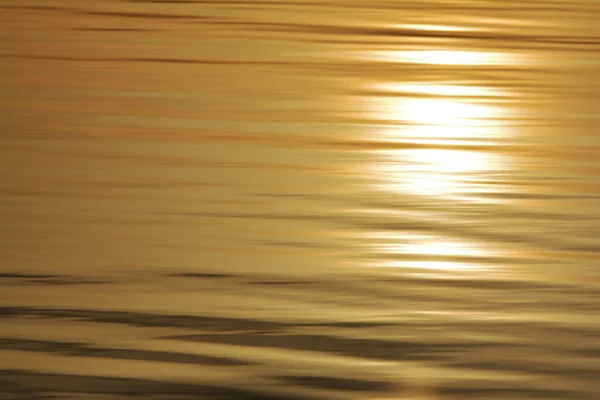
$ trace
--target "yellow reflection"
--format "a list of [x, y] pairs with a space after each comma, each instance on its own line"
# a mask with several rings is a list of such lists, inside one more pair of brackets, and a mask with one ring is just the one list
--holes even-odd
[[482, 120], [480, 126], [474, 121], [470, 121], [470, 126], [450, 125], [425, 125], [421, 124], [407, 125], [401, 128], [384, 126], [380, 129], [379, 136], [382, 140], [394, 142], [404, 142], [428, 144], [468, 144], [475, 145], [484, 143], [488, 143], [488, 141], [505, 135], [504, 131], [500, 125], [486, 125], [486, 121]]
[[405, 29], [421, 30], [428, 31], [450, 32], [465, 31], [472, 31], [472, 28], [442, 25], [420, 24], [407, 24], [403, 25], [397, 25], [398, 28]]
[[387, 121], [393, 121], [432, 126], [463, 127], [482, 126], [487, 120], [499, 118], [499, 110], [485, 104], [456, 100], [449, 98], [379, 98], [374, 105], [374, 112], [378, 114], [380, 119]]
[[399, 189], [405, 189], [413, 194], [437, 196], [438, 195], [445, 195], [447, 196], [460, 191], [460, 184], [455, 180], [438, 176], [428, 175], [415, 175], [407, 178], [401, 185], [397, 185], [394, 189], [397, 191]]
[[473, 264], [445, 261], [383, 261], [376, 264], [377, 267], [390, 268], [396, 268], [420, 270], [447, 272], [470, 272], [487, 270], [487, 268], [478, 264]]
[[[395, 260], [385, 259], [376, 261], [374, 266], [401, 270], [405, 273], [432, 272], [468, 272], [489, 271], [490, 267], [479, 263], [459, 262], [452, 259], [458, 257], [484, 257], [490, 254], [490, 250], [467, 242], [438, 237], [433, 235], [392, 233], [388, 232], [375, 232], [369, 236], [375, 242], [370, 246], [375, 253], [381, 256], [393, 256], [403, 258], [402, 260]], [[449, 259], [444, 260], [445, 256]]]
[[446, 84], [426, 84], [422, 83], [402, 84], [387, 83], [375, 85], [375, 87], [379, 90], [390, 93], [396, 93], [415, 94], [435, 96], [454, 96], [477, 97], [492, 97], [504, 95], [504, 93], [496, 89], [468, 85]]
[[378, 60], [396, 62], [425, 64], [466, 66], [467, 65], [501, 65], [514, 63], [512, 56], [504, 53], [476, 51], [456, 50], [415, 50], [413, 51], [381, 51], [369, 54], [369, 57]]
[[[415, 204], [431, 203], [437, 206], [448, 200], [462, 202], [484, 202], [482, 193], [498, 189], [497, 172], [505, 168], [499, 155], [488, 151], [473, 150], [451, 145], [470, 143], [491, 145], [497, 137], [506, 136], [505, 122], [508, 116], [499, 105], [506, 93], [490, 87], [462, 84], [456, 81], [438, 82], [391, 82], [375, 85], [375, 93], [385, 94], [371, 99], [369, 117], [380, 122], [384, 126], [378, 132], [379, 138], [407, 146], [374, 151], [375, 160], [369, 169], [377, 187], [409, 200], [414, 196]], [[489, 270], [489, 266], [474, 261], [485, 258], [489, 250], [461, 240], [423, 235], [400, 234], [396, 237], [379, 233], [373, 239], [372, 250], [380, 260], [377, 266], [399, 268], [419, 273], [431, 271], [456, 273]], [[441, 66], [436, 71], [444, 69], [451, 71], [453, 66], [479, 66], [516, 64], [515, 56], [496, 52], [457, 50], [424, 50], [402, 51], [381, 51], [367, 55], [388, 62], [409, 63]], [[414, 29], [433, 30], [444, 30], [444, 28], [423, 26]], [[462, 262], [471, 258], [474, 262]]]
[[481, 246], [477, 246], [471, 243], [439, 237], [431, 235], [397, 234], [381, 232], [377, 232], [370, 235], [376, 242], [368, 246], [378, 253], [383, 254], [400, 254], [408, 256], [413, 255], [429, 255], [443, 257], [454, 257], [458, 256], [463, 257], [484, 257], [487, 253]]
[[477, 174], [494, 171], [502, 166], [493, 154], [475, 151], [444, 149], [404, 149], [379, 152], [381, 161], [377, 163], [374, 170], [378, 175], [383, 188], [399, 193], [409, 193], [421, 195], [432, 195], [458, 198], [457, 196], [472, 193], [483, 192], [488, 188], [477, 176]]
[[424, 254], [440, 256], [479, 256], [483, 255], [480, 250], [466, 243], [446, 241], [441, 241], [439, 242], [432, 242], [414, 243], [407, 249], [409, 253], [418, 254]]
[[[505, 116], [501, 108], [489, 101], [482, 101], [481, 97], [498, 96], [502, 94], [489, 88], [483, 88], [465, 85], [423, 84], [393, 85], [377, 85], [376, 89], [394, 93], [397, 91], [404, 96], [386, 96], [372, 99], [369, 112], [371, 117], [386, 123], [403, 124], [381, 132], [386, 136], [386, 140], [397, 140], [401, 138], [422, 139], [487, 139], [506, 134], [502, 127]], [[407, 97], [411, 94], [421, 94], [429, 97]], [[469, 100], [470, 96], [477, 99]]]
[[499, 158], [488, 152], [469, 150], [458, 150], [431, 145], [437, 140], [479, 141], [488, 140], [506, 133], [502, 126], [503, 116], [500, 108], [489, 101], [484, 101], [480, 99], [470, 100], [472, 96], [494, 96], [500, 94], [491, 89], [453, 84], [436, 84], [415, 83], [399, 85], [379, 85], [389, 91], [397, 89], [404, 94], [419, 94], [428, 96], [389, 96], [375, 99], [372, 113], [379, 116], [379, 120], [398, 124], [379, 134], [387, 140], [423, 144], [425, 148], [382, 151], [376, 153], [378, 160], [373, 166], [373, 170], [379, 178], [379, 187], [399, 193], [432, 196], [442, 196], [456, 200], [475, 200], [471, 195], [490, 190], [484, 175], [497, 170], [503, 166]]
[[409, 149], [404, 151], [404, 157], [407, 162], [410, 163], [409, 170], [444, 173], [466, 173], [489, 170], [493, 168], [494, 156], [488, 153], [471, 151], [444, 149]]

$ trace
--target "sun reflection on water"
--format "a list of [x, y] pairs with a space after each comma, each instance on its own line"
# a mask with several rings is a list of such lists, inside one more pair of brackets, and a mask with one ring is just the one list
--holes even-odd
[[461, 27], [445, 25], [421, 24], [406, 24], [402, 25], [395, 25], [395, 27], [403, 29], [407, 29], [425, 31], [453, 32], [458, 32], [471, 31], [475, 30], [473, 28]]
[[[368, 98], [370, 118], [381, 122], [384, 127], [378, 134], [382, 142], [410, 143], [410, 146], [371, 151], [375, 161], [367, 168], [376, 190], [383, 190], [387, 196], [400, 196], [414, 199], [415, 204], [440, 204], [445, 202], [473, 204], [485, 201], [483, 194], [498, 188], [497, 174], [507, 167], [501, 155], [490, 150], [497, 139], [509, 137], [505, 122], [510, 117], [499, 99], [510, 95], [494, 88], [458, 80], [438, 81], [429, 82], [380, 82], [371, 86], [371, 91], [382, 95]], [[441, 238], [428, 235], [402, 235], [392, 239], [393, 234], [379, 232], [370, 247], [377, 255], [376, 266], [402, 268], [407, 271], [471, 272], [488, 270], [478, 262], [462, 262], [475, 257], [480, 261], [489, 255], [485, 248], [470, 243], [461, 238]], [[419, 50], [415, 51], [382, 51], [373, 56], [377, 60], [442, 66], [452, 72], [454, 66], [478, 66], [511, 64], [517, 61], [500, 53], [454, 50]], [[456, 143], [486, 143], [486, 150], [449, 144], [436, 144], [435, 140], [452, 140]]]
[[450, 199], [463, 199], [470, 194], [484, 193], [489, 187], [485, 174], [501, 168], [502, 162], [498, 156], [487, 152], [477, 151], [457, 150], [444, 148], [387, 150], [378, 152], [379, 162], [373, 165], [373, 170], [379, 177], [380, 184], [378, 186], [387, 191], [417, 195], [445, 196]]
[[407, 137], [426, 139], [437, 138], [452, 138], [464, 140], [473, 139], [484, 139], [503, 135], [502, 126], [505, 116], [499, 107], [489, 102], [470, 100], [446, 94], [448, 93], [475, 92], [479, 89], [469, 87], [436, 85], [418, 88], [427, 91], [429, 97], [388, 96], [371, 99], [370, 111], [373, 119], [386, 123], [396, 124], [395, 134], [398, 138]]
[[441, 96], [453, 96], [478, 97], [497, 97], [505, 95], [502, 91], [492, 88], [488, 88], [465, 84], [454, 84], [450, 83], [444, 84], [419, 83], [405, 84], [383, 83], [385, 84], [375, 84], [375, 88], [389, 94], [406, 94], [429, 95], [438, 97]]
[[417, 235], [395, 235], [383, 232], [380, 232], [376, 238], [376, 242], [372, 246], [377, 252], [410, 255], [460, 256], [467, 257], [478, 257], [485, 256], [486, 252], [480, 247], [465, 242], [423, 234]]
[[514, 60], [514, 56], [505, 53], [495, 52], [488, 52], [465, 50], [408, 50], [404, 51], [378, 51], [369, 54], [369, 58], [383, 61], [405, 63], [427, 64], [432, 65], [465, 66], [473, 66], [496, 65], [512, 64]]

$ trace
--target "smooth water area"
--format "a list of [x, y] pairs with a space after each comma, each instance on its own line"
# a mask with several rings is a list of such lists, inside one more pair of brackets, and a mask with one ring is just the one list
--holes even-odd
[[0, 0], [0, 399], [143, 399], [452, 400], [599, 399], [600, 387], [600, 2], [593, 0], [421, 0], [96, 0]]

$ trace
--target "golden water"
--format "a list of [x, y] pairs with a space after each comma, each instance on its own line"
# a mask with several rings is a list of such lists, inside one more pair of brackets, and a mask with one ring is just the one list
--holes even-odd
[[420, 0], [254, 0], [96, 0], [0, 0], [0, 317], [0, 398], [8, 399], [176, 399], [361, 399], [443, 400], [600, 399], [600, 291], [598, 266], [600, 259], [600, 2], [593, 0]]

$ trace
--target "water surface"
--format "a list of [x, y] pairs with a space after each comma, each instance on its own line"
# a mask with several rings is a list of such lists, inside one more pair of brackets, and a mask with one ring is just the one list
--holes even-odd
[[0, 134], [0, 397], [11, 399], [188, 399], [361, 399], [444, 400], [597, 399], [600, 395], [600, 296], [600, 183], [598, 99], [600, 95], [600, 3], [590, 0], [319, 1], [0, 0], [1, 129]]

